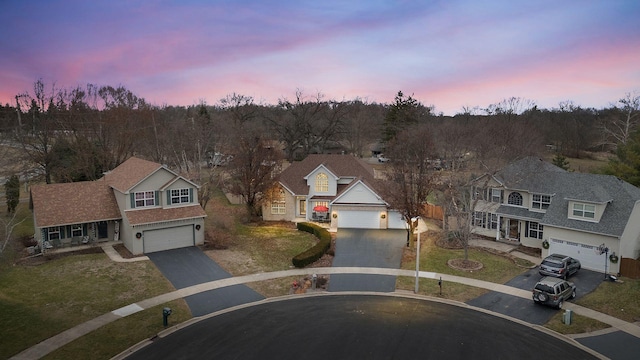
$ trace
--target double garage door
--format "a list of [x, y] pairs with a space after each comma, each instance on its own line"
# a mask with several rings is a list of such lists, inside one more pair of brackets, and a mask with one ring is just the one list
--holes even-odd
[[195, 246], [195, 239], [193, 225], [182, 226], [155, 230], [143, 231], [144, 247], [143, 249], [144, 253], [148, 253], [173, 249], [192, 246]]
[[[381, 217], [380, 219], [381, 212], [378, 210], [340, 210], [338, 213], [338, 228], [349, 228], [372, 229], [381, 229]], [[406, 229], [406, 224], [400, 214], [394, 211], [388, 211], [387, 228], [390, 229]]]
[[556, 239], [550, 239], [549, 244], [549, 254], [556, 253], [572, 257], [580, 261], [582, 268], [597, 271], [603, 271], [606, 259], [606, 255], [604, 254], [599, 255], [596, 251], [596, 246], [589, 245]]

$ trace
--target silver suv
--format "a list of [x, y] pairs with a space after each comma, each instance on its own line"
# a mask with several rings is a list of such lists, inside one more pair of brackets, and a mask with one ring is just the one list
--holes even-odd
[[553, 254], [546, 257], [541, 263], [539, 267], [539, 271], [540, 275], [547, 276], [551, 276], [558, 277], [562, 278], [566, 280], [569, 276], [574, 274], [581, 268], [581, 264], [578, 260], [568, 256], [559, 254]]
[[575, 298], [576, 294], [576, 286], [571, 282], [561, 279], [550, 277], [544, 277], [536, 284], [532, 292], [533, 301], [537, 304], [543, 304], [552, 306], [561, 309], [564, 301], [570, 299]]

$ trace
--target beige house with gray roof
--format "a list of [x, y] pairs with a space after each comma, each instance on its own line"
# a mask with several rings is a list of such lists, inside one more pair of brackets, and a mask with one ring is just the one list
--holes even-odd
[[140, 254], [202, 244], [204, 240], [204, 220], [206, 214], [198, 202], [198, 185], [157, 163], [133, 157], [127, 160], [98, 180], [92, 181], [69, 183], [35, 185], [31, 187], [31, 205], [33, 210], [35, 237], [43, 249], [76, 245], [109, 240], [121, 241], [132, 254]]
[[301, 161], [293, 163], [280, 174], [276, 192], [270, 201], [264, 203], [262, 209], [263, 219], [270, 221], [314, 221], [328, 224], [331, 230], [342, 228], [383, 229], [406, 229], [406, 223], [398, 212], [389, 208], [389, 204], [381, 197], [379, 189], [380, 183], [375, 179], [372, 167], [360, 159], [350, 155], [312, 154]]
[[511, 164], [494, 174], [487, 174], [474, 180], [473, 200], [475, 205], [472, 220], [472, 226], [475, 233], [494, 238], [499, 241], [507, 241], [541, 249], [543, 257], [554, 252], [579, 259], [583, 268], [600, 271], [619, 273], [621, 263], [627, 259], [640, 259], [640, 189], [614, 176], [606, 175], [568, 172], [538, 158], [528, 157]]

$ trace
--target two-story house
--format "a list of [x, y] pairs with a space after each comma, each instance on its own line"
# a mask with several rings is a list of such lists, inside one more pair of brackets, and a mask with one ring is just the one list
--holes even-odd
[[131, 157], [97, 181], [35, 185], [31, 187], [31, 204], [34, 218], [35, 238], [43, 248], [77, 245], [106, 240], [120, 240], [132, 254], [140, 254], [202, 244], [204, 240], [204, 220], [206, 214], [198, 202], [198, 185], [158, 163]]
[[487, 174], [472, 181], [472, 203], [473, 207], [472, 228], [475, 233], [495, 238], [496, 240], [517, 242], [523, 245], [542, 249], [542, 257], [555, 253], [571, 256], [580, 260], [584, 268], [603, 272], [606, 263], [608, 272], [618, 273], [621, 265], [599, 250], [606, 247], [609, 255], [615, 254], [619, 259], [626, 258], [638, 259], [640, 255], [640, 189], [613, 176], [568, 172], [538, 158], [528, 157], [507, 166], [493, 175]]
[[311, 154], [299, 162], [294, 162], [279, 175], [276, 191], [269, 201], [263, 204], [262, 212], [264, 221], [316, 221], [328, 223], [333, 231], [339, 228], [394, 229], [406, 229], [406, 224], [398, 212], [390, 209], [376, 188], [380, 186], [374, 175], [373, 169], [362, 160], [350, 155]]

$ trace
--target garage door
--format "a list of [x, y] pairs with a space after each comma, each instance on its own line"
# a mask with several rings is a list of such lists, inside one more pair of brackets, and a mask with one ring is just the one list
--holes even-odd
[[338, 228], [354, 228], [375, 229], [379, 229], [380, 227], [379, 211], [367, 211], [343, 210], [338, 212]]
[[192, 246], [194, 246], [194, 234], [192, 225], [182, 226], [163, 229], [144, 231], [143, 235], [144, 239], [144, 247], [143, 251], [147, 253]]
[[395, 211], [389, 211], [388, 214], [388, 229], [402, 229], [406, 230], [408, 225], [401, 214], [399, 212]]
[[549, 243], [550, 245], [549, 250], [549, 254], [555, 253], [569, 256], [578, 259], [581, 263], [582, 268], [598, 271], [603, 271], [605, 262], [605, 254], [599, 255], [595, 252], [595, 246], [594, 246], [556, 239], [550, 239]]

